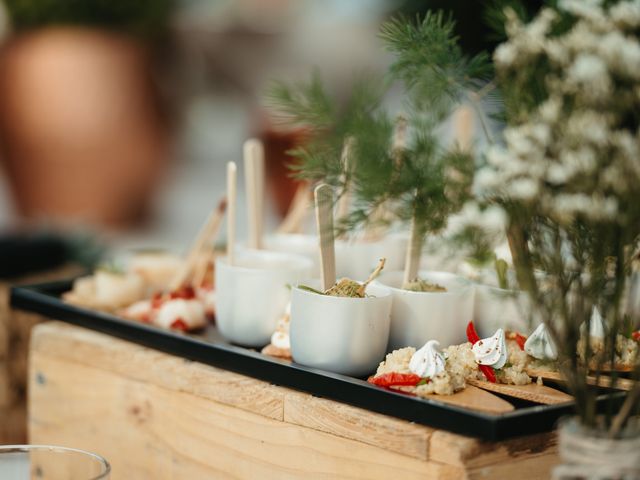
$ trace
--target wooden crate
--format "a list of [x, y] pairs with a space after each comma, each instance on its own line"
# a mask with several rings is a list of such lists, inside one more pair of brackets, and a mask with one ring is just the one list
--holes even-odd
[[29, 435], [33, 443], [50, 443], [87, 449], [104, 455], [113, 465], [113, 479], [310, 478], [424, 479], [499, 478], [548, 478], [550, 469], [557, 461], [555, 434], [550, 433], [490, 443], [411, 423], [270, 384], [220, 369], [189, 361], [91, 331], [55, 322], [38, 325], [33, 331], [29, 375]]
[[0, 444], [7, 444], [26, 443], [26, 399], [27, 377], [27, 362], [29, 338], [32, 327], [43, 320], [39, 315], [13, 310], [9, 307], [9, 296], [11, 285], [37, 283], [72, 277], [81, 273], [82, 269], [77, 266], [68, 265], [62, 268], [8, 281], [0, 282]]

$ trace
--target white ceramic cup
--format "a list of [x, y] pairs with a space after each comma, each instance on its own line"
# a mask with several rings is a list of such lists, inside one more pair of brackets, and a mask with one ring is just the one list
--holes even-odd
[[289, 285], [295, 285], [298, 281], [311, 275], [312, 263], [308, 258], [297, 255], [260, 250], [242, 250], [237, 253], [234, 265], [229, 265], [225, 256], [217, 258], [215, 268], [216, 302], [216, 324], [221, 334], [231, 342], [250, 347], [260, 347], [269, 343], [271, 336], [275, 330], [278, 319], [283, 315], [290, 297]]
[[528, 298], [525, 292], [502, 289], [488, 285], [476, 284], [475, 289], [474, 314], [474, 322], [479, 335], [483, 338], [493, 335], [498, 328], [513, 330], [527, 335], [536, 325], [531, 326], [527, 317], [528, 306]]
[[[389, 335], [391, 303], [391, 291], [380, 285], [369, 285], [367, 289], [368, 298], [352, 298], [328, 296], [307, 291], [296, 287], [292, 292], [290, 333], [291, 351], [294, 361], [300, 364], [337, 373], [359, 377], [373, 373], [384, 358]], [[319, 288], [319, 282], [310, 282], [303, 285]]]
[[320, 273], [319, 241], [317, 235], [297, 234], [273, 234], [265, 237], [264, 240], [265, 249], [278, 252], [298, 254], [310, 259], [313, 264], [311, 276], [313, 278], [319, 277]]
[[345, 277], [363, 282], [378, 264], [381, 258], [386, 258], [385, 270], [397, 270], [403, 267], [408, 241], [408, 236], [401, 234], [389, 234], [380, 240], [372, 242], [335, 240], [336, 270], [338, 278]]
[[446, 288], [447, 292], [415, 292], [402, 289], [403, 271], [385, 272], [378, 278], [379, 283], [390, 288], [393, 298], [389, 350], [410, 346], [418, 348], [430, 340], [438, 340], [443, 347], [464, 342], [466, 337], [466, 325], [473, 319], [474, 297], [474, 287], [472, 283], [453, 273], [420, 271], [419, 277], [429, 282], [438, 284]]

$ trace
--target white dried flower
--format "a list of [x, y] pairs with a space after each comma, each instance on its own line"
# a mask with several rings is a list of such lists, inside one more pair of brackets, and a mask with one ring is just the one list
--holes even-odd
[[498, 67], [507, 67], [512, 65], [515, 61], [517, 57], [517, 50], [515, 46], [511, 44], [507, 43], [503, 43], [495, 50], [493, 58]]
[[601, 7], [602, 3], [602, 0], [561, 0], [557, 6], [562, 9], [575, 15], [576, 16], [591, 20], [604, 17], [604, 13]]
[[607, 34], [602, 37], [598, 47], [598, 52], [607, 64], [610, 69], [620, 75], [636, 80], [640, 79], [640, 45], [636, 39], [632, 39], [625, 37], [620, 31], [615, 31]]
[[612, 19], [616, 24], [618, 26], [622, 28], [636, 28], [640, 26], [640, 2], [636, 0], [637, 1], [627, 1], [618, 3], [612, 6], [609, 12]]
[[586, 97], [594, 100], [598, 100], [611, 94], [611, 81], [608, 72], [607, 66], [601, 58], [595, 55], [587, 53], [583, 53], [578, 55], [567, 73], [567, 80], [581, 88]]
[[530, 201], [534, 199], [539, 192], [539, 186], [537, 182], [529, 178], [520, 178], [512, 181], [510, 184], [506, 186], [506, 190], [511, 198], [525, 201]]

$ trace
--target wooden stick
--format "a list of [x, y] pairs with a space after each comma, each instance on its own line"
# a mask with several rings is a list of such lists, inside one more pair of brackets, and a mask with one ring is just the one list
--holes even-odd
[[303, 221], [309, 210], [311, 203], [312, 192], [307, 182], [299, 185], [286, 215], [276, 231], [281, 234], [298, 233], [302, 232], [302, 227]]
[[396, 166], [399, 166], [402, 161], [402, 151], [406, 148], [406, 144], [407, 130], [408, 124], [407, 119], [401, 114], [396, 117], [392, 149], [393, 158]]
[[227, 209], [228, 213], [227, 218], [227, 242], [226, 249], [228, 265], [233, 265], [235, 260], [234, 249], [235, 251], [236, 231], [236, 216], [237, 194], [237, 168], [235, 162], [228, 162], [227, 167]]
[[370, 275], [364, 283], [362, 283], [358, 291], [360, 297], [364, 297], [365, 292], [367, 287], [371, 282], [377, 278], [383, 269], [386, 262], [386, 258], [381, 258], [378, 265]]
[[262, 246], [262, 236], [264, 193], [264, 152], [262, 144], [258, 139], [249, 139], [244, 144], [243, 151], [245, 174], [245, 187], [247, 200], [248, 222], [248, 244], [249, 248], [260, 249]]
[[333, 217], [333, 192], [331, 186], [324, 184], [316, 186], [314, 193], [315, 201], [316, 222], [319, 239], [321, 277], [321, 290], [326, 291], [334, 285], [336, 281], [336, 274]]
[[466, 105], [462, 105], [454, 112], [453, 119], [454, 137], [455, 141], [462, 150], [469, 152], [472, 150], [475, 134], [474, 110], [470, 106]]
[[417, 221], [414, 215], [412, 220], [410, 234], [410, 239], [407, 250], [404, 271], [403, 284], [413, 281], [418, 277], [418, 273], [421, 255], [423, 239], [423, 234], [420, 228], [418, 228]]
[[[389, 201], [381, 204], [371, 213], [371, 223], [367, 226], [364, 237], [365, 241], [376, 241], [382, 238], [386, 232], [387, 226], [382, 224], [387, 220], [394, 217], [389, 208]], [[406, 147], [406, 141], [408, 125], [407, 119], [400, 113], [396, 118], [395, 123], [391, 153], [393, 161], [396, 167], [400, 167], [402, 160], [402, 155], [403, 151]]]
[[349, 172], [352, 167], [350, 159], [354, 142], [353, 138], [349, 137], [345, 139], [341, 155], [341, 163], [344, 174], [343, 179], [345, 185], [345, 189], [338, 202], [336, 215], [339, 220], [346, 218], [349, 213], [351, 202], [351, 198], [349, 180]]
[[206, 254], [204, 260], [199, 263], [194, 271], [193, 278], [193, 286], [200, 286], [203, 284], [209, 265], [213, 263], [215, 258], [215, 252], [213, 248], [211, 251]]
[[256, 187], [258, 202], [258, 248], [263, 248], [263, 242], [265, 218], [265, 206], [267, 201], [266, 196], [266, 180], [265, 151], [262, 141], [257, 140], [258, 147], [256, 149], [257, 156], [256, 169]]
[[201, 229], [192, 247], [187, 255], [185, 262], [183, 266], [178, 273], [170, 283], [170, 289], [175, 290], [182, 286], [188, 279], [195, 268], [201, 253], [212, 237], [216, 236], [220, 228], [226, 210], [227, 204], [226, 198], [222, 198], [219, 202], [216, 208], [210, 214], [207, 220]]

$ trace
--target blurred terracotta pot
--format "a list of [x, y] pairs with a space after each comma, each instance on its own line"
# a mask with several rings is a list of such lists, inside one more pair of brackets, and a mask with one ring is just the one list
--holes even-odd
[[0, 137], [3, 159], [19, 213], [26, 217], [44, 217], [55, 220], [76, 220], [110, 226], [122, 226], [133, 223], [143, 215], [169, 156], [168, 128], [160, 108], [159, 96], [152, 80], [150, 57], [147, 51], [132, 38], [114, 33], [86, 29], [57, 27], [39, 30], [13, 37], [0, 51]]
[[295, 162], [295, 158], [286, 152], [303, 145], [309, 140], [310, 133], [306, 129], [288, 130], [280, 130], [266, 125], [261, 135], [265, 150], [266, 176], [268, 187], [275, 203], [276, 211], [281, 217], [285, 216], [298, 187], [302, 183], [293, 178], [290, 165]]

